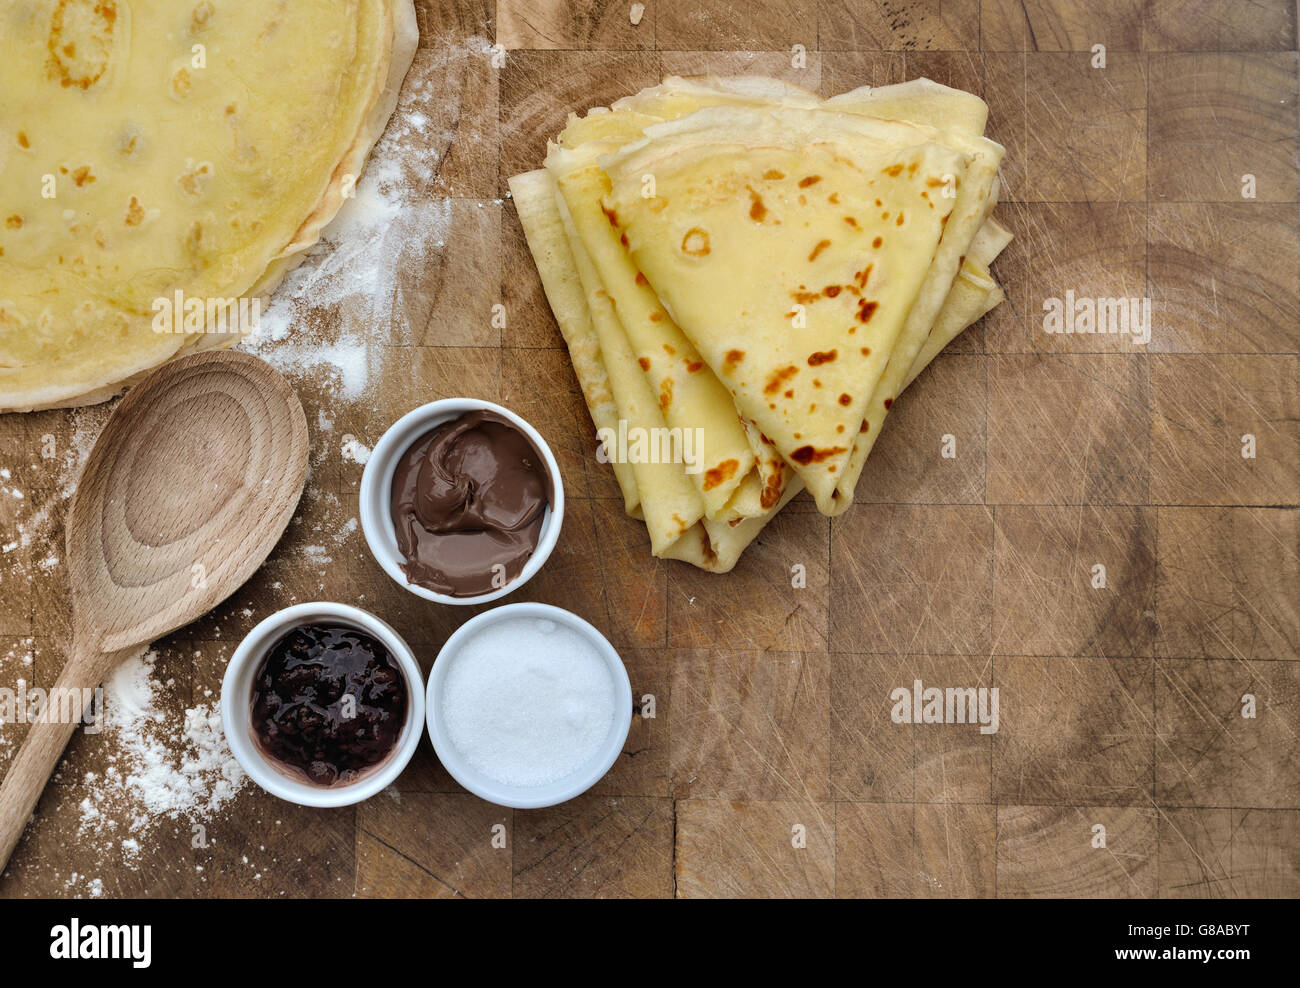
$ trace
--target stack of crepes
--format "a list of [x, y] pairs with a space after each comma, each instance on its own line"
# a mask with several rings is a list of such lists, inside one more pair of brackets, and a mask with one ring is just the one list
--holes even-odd
[[528, 243], [629, 514], [646, 522], [653, 554], [725, 573], [776, 512], [804, 488], [824, 515], [837, 515], [851, 506], [857, 480], [894, 399], [951, 339], [1004, 298], [988, 267], [1011, 237], [992, 217], [1003, 147], [982, 137], [988, 108], [978, 97], [922, 79], [880, 88], [866, 87], [829, 99], [769, 78], [669, 78], [662, 84], [570, 120], [550, 146], [544, 168], [516, 176], [508, 182]]

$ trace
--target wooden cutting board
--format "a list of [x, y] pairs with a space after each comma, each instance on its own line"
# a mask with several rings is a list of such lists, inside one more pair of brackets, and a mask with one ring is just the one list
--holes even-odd
[[[156, 647], [166, 724], [215, 699], [225, 661], [249, 628], [277, 608], [313, 598], [355, 602], [392, 622], [427, 664], [465, 613], [429, 607], [394, 585], [371, 560], [354, 520], [363, 452], [400, 413], [437, 396], [468, 395], [501, 401], [533, 421], [558, 453], [570, 501], [562, 540], [546, 569], [517, 596], [566, 606], [599, 625], [621, 649], [649, 718], [636, 717], [624, 757], [592, 794], [548, 811], [502, 811], [460, 791], [425, 747], [394, 790], [352, 810], [306, 811], [247, 787], [213, 813], [152, 823], [128, 855], [130, 801], [107, 802], [104, 772], [124, 762], [120, 737], [79, 735], [0, 884], [0, 895], [21, 895], [1276, 896], [1300, 894], [1300, 241], [1295, 4], [961, 0], [941, 4], [842, 0], [649, 0], [637, 25], [628, 2], [420, 2], [422, 45], [396, 117], [370, 168], [382, 208], [285, 285], [295, 328], [288, 342], [256, 348], [297, 383], [311, 428], [313, 474], [294, 524], [265, 567], [227, 605]], [[826, 94], [923, 75], [979, 93], [991, 106], [989, 133], [1008, 147], [998, 216], [1018, 237], [994, 267], [1009, 301], [954, 343], [899, 401], [859, 486], [855, 509], [831, 523], [801, 496], [769, 527], [730, 576], [651, 559], [642, 526], [624, 517], [504, 188], [507, 176], [536, 166], [565, 117], [680, 73], [772, 73]], [[50, 684], [69, 633], [61, 525], [72, 477], [108, 409], [0, 417], [0, 688]], [[1000, 729], [892, 722], [890, 692], [914, 684], [999, 689]], [[1151, 336], [1046, 333], [1044, 300], [1149, 298]], [[0, 771], [24, 728], [0, 727]], [[86, 812], [100, 804], [116, 830]]]

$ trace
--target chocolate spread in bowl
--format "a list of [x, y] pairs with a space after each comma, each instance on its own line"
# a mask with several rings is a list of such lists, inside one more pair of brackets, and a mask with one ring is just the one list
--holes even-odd
[[544, 459], [525, 434], [506, 418], [488, 410], [475, 410], [440, 425], [416, 439], [397, 461], [391, 489], [391, 511], [403, 570], [409, 582], [449, 596], [471, 597], [493, 592], [517, 578], [536, 549], [553, 487]]

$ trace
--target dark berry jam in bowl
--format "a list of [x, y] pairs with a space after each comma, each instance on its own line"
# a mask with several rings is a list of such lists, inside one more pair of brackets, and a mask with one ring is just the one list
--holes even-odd
[[250, 728], [258, 745], [278, 766], [317, 785], [332, 786], [353, 783], [382, 763], [396, 748], [410, 700], [403, 675], [385, 645], [367, 632], [334, 622], [302, 623], [285, 633], [264, 656], [253, 677]]
[[288, 607], [261, 622], [238, 647], [228, 666], [222, 689], [222, 717], [228, 743], [244, 771], [265, 790], [302, 805], [337, 806], [360, 802], [395, 781], [418, 747], [424, 719], [424, 678], [410, 649], [391, 627], [374, 616], [349, 605], [319, 602]]

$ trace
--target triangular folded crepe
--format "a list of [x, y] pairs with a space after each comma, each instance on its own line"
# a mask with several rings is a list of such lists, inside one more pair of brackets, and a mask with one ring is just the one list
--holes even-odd
[[[609, 376], [563, 223], [553, 181], [543, 170], [513, 177], [510, 186], [528, 242], [536, 260], [544, 288], [568, 346], [596, 427], [608, 428], [625, 416]], [[597, 107], [581, 118], [573, 117], [555, 142], [564, 149], [597, 142], [616, 143], [626, 138], [633, 117], [638, 131], [657, 121], [681, 117], [705, 106], [721, 104], [764, 106], [774, 103], [806, 109], [822, 107], [821, 98], [797, 87], [762, 78], [687, 80], [668, 78], [663, 84], [614, 103], [613, 112]], [[683, 560], [712, 571], [725, 573], [778, 510], [803, 487], [796, 478], [787, 485], [775, 507], [739, 515], [736, 506], [755, 494], [759, 471], [754, 470], [736, 490], [722, 515], [702, 518], [683, 530], [676, 518], [656, 540], [652, 526], [652, 550], [658, 556]], [[970, 241], [965, 258], [929, 329], [919, 334], [919, 350], [898, 390], [906, 386], [953, 337], [1003, 298], [986, 269], [1011, 236], [990, 218]], [[850, 93], [831, 101], [839, 112], [853, 112], [857, 104], [872, 103], [872, 115], [938, 123], [946, 127], [944, 143], [970, 149], [969, 137], [981, 131], [988, 110], [978, 98], [921, 79], [910, 83]], [[600, 320], [607, 331], [625, 320], [628, 306], [615, 286], [606, 282], [592, 304], [607, 316]], [[629, 514], [639, 518], [641, 495], [632, 464], [617, 461], [613, 463]], [[755, 438], [750, 446], [780, 466], [771, 444], [749, 423], [744, 423]], [[659, 476], [647, 484], [650, 500], [672, 499], [676, 484], [663, 485]], [[976, 188], [981, 155], [988, 149], [976, 146], [963, 192]], [[996, 180], [984, 192], [981, 215], [987, 214], [996, 198]], [[625, 391], [633, 391], [632, 412], [641, 403], [622, 372], [615, 372]], [[624, 247], [618, 244], [635, 283], [639, 270]], [[942, 240], [957, 244], [951, 215]], [[586, 253], [580, 237], [573, 248]], [[1000, 158], [1001, 148], [985, 142]], [[617, 318], [606, 318], [612, 308]]]
[[871, 398], [935, 254], [953, 201], [940, 192], [960, 184], [968, 158], [940, 144], [933, 128], [824, 111], [716, 106], [646, 129], [647, 138], [601, 160], [612, 184], [607, 204], [638, 265], [673, 318], [731, 393], [740, 412], [773, 442], [806, 485], [824, 513], [833, 513], [835, 491]]
[[781, 81], [759, 77], [685, 79], [670, 77], [662, 84], [616, 102], [612, 109], [594, 108], [584, 117], [573, 117], [551, 146], [548, 162], [610, 299], [645, 372], [660, 395], [667, 425], [682, 432], [705, 427], [711, 454], [693, 476], [705, 497], [707, 517], [733, 519], [765, 514], [779, 498], [789, 475], [775, 446], [750, 422], [743, 421], [756, 469], [742, 480], [737, 474], [746, 470], [752, 456], [740, 445], [735, 423], [720, 405], [723, 389], [663, 308], [608, 220], [601, 200], [609, 190], [608, 179], [592, 160], [599, 151], [636, 139], [648, 125], [714, 105], [779, 106], [815, 109], [827, 107], [884, 118], [936, 123], [945, 128], [945, 142], [972, 154], [972, 161], [940, 245], [896, 346], [897, 356], [882, 375], [855, 444], [848, 471], [836, 485], [837, 511], [849, 505], [858, 474], [907, 369], [929, 337], [972, 232], [975, 218], [988, 214], [995, 200], [995, 170], [1003, 149], [978, 137], [987, 117], [987, 106], [976, 96], [922, 79], [877, 89], [865, 87], [824, 102], [817, 95]]
[[[644, 376], [639, 371], [610, 301], [601, 288], [599, 279], [582, 243], [577, 237], [562, 200], [557, 199], [556, 203], [578, 273], [619, 415], [630, 434], [648, 436], [662, 435], [665, 425], [661, 412]], [[654, 554], [660, 554], [704, 515], [703, 502], [681, 464], [654, 457], [637, 457], [631, 463]]]
[[966, 254], [973, 253], [972, 240], [996, 203], [996, 170], [1004, 152], [1002, 146], [981, 137], [988, 115], [987, 105], [976, 96], [922, 78], [884, 87], [863, 87], [823, 101], [814, 94], [778, 80], [756, 77], [685, 79], [670, 76], [662, 84], [614, 103], [614, 111], [675, 117], [697, 107], [721, 102], [754, 106], [767, 104], [838, 111], [883, 119], [924, 123], [940, 130], [942, 143], [970, 156], [964, 183], [945, 192], [956, 197], [935, 256], [900, 334], [893, 354], [874, 390], [846, 470], [840, 474], [833, 497], [832, 513], [841, 513], [851, 505], [855, 486], [894, 399], [902, 389], [904, 378], [931, 335]]

